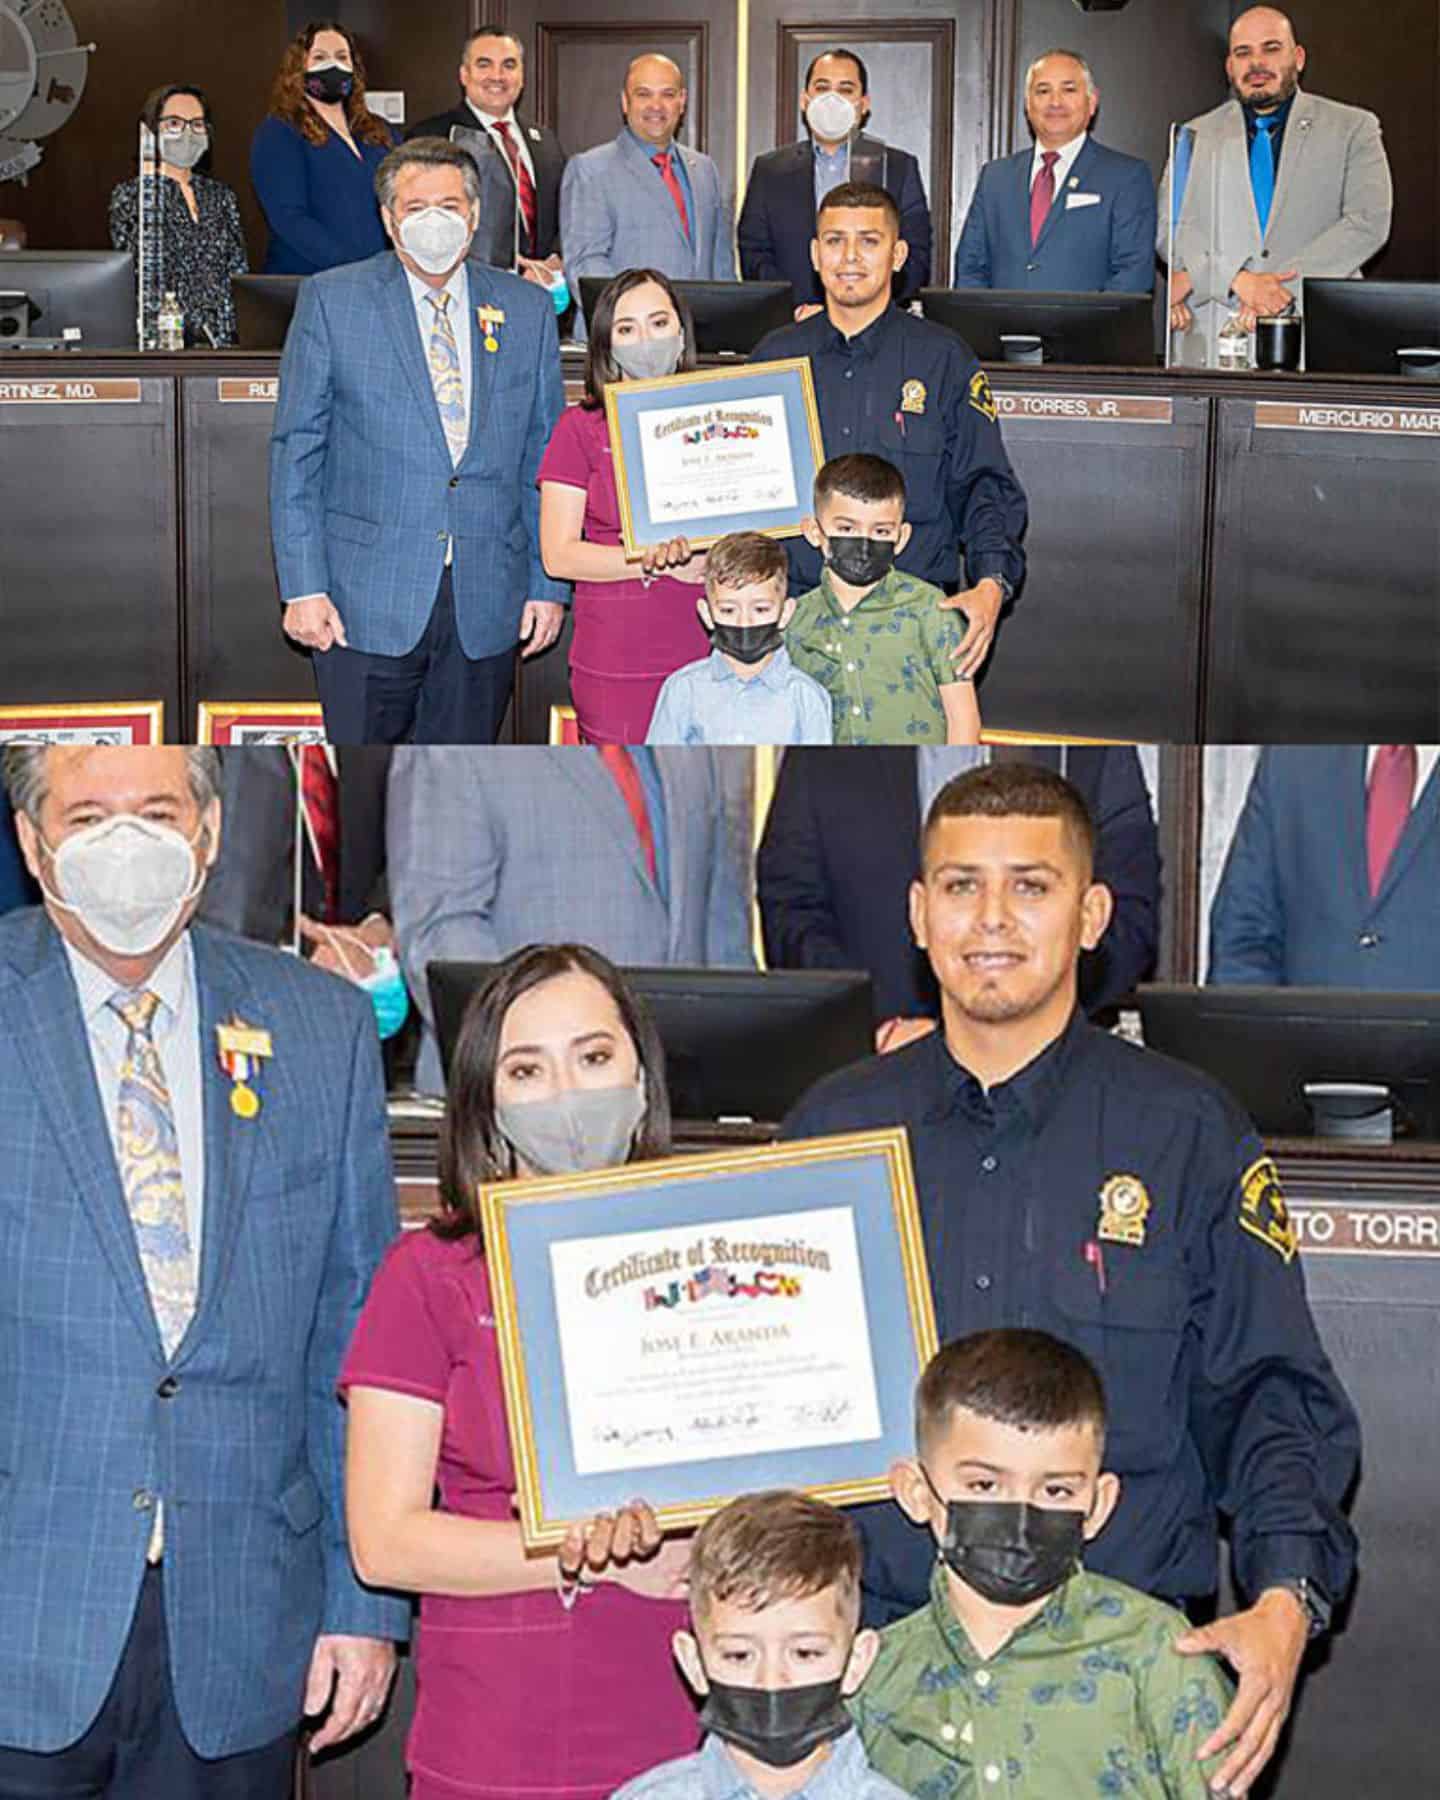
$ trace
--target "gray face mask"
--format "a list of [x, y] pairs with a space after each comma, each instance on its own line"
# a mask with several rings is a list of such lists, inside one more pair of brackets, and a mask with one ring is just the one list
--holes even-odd
[[682, 358], [684, 341], [680, 334], [620, 343], [612, 341], [611, 356], [625, 377], [632, 380], [657, 379], [677, 373]]
[[623, 1165], [645, 1112], [646, 1100], [643, 1073], [635, 1083], [597, 1089], [570, 1089], [543, 1100], [519, 1103], [497, 1102], [495, 1110], [498, 1129], [529, 1172], [539, 1175], [589, 1172]]
[[159, 134], [159, 154], [162, 161], [173, 167], [190, 170], [204, 157], [209, 148], [209, 133], [163, 133]]

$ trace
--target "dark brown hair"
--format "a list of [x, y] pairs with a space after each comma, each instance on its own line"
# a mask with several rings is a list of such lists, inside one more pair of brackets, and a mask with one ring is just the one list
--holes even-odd
[[895, 199], [885, 188], [873, 184], [847, 181], [831, 189], [819, 206], [816, 216], [816, 231], [818, 235], [821, 220], [827, 212], [845, 209], [878, 209], [885, 212], [897, 235], [902, 235], [900, 212]]
[[1004, 763], [970, 770], [946, 783], [935, 796], [927, 814], [921, 836], [922, 857], [932, 831], [943, 818], [996, 817], [1060, 818], [1081, 856], [1087, 872], [1093, 871], [1097, 840], [1095, 824], [1085, 800], [1074, 785], [1056, 771], [1038, 764]]
[[511, 1178], [514, 1173], [513, 1155], [497, 1128], [494, 1093], [502, 1026], [511, 1006], [526, 993], [557, 976], [574, 971], [589, 975], [608, 992], [636, 1049], [645, 1085], [646, 1107], [628, 1160], [642, 1160], [666, 1155], [670, 1146], [670, 1116], [662, 1047], [652, 1017], [612, 963], [587, 945], [566, 944], [526, 946], [501, 962], [467, 1004], [448, 1071], [446, 1108], [439, 1140], [440, 1213], [429, 1222], [438, 1236], [456, 1239], [479, 1233], [478, 1189], [483, 1183]]
[[862, 95], [868, 96], [869, 87], [867, 66], [861, 56], [849, 48], [838, 46], [819, 52], [810, 62], [806, 70], [803, 86], [808, 89], [818, 62], [829, 58], [849, 60], [857, 69]]
[[827, 460], [815, 477], [813, 503], [816, 511], [835, 494], [872, 504], [898, 500], [903, 507], [906, 497], [904, 478], [900, 470], [885, 459], [868, 453], [851, 453]]
[[354, 81], [352, 91], [343, 108], [352, 135], [361, 142], [391, 144], [391, 135], [383, 120], [369, 110], [365, 97], [365, 66], [353, 34], [342, 24], [333, 20], [312, 20], [286, 48], [270, 95], [270, 114], [288, 123], [310, 143], [318, 147], [326, 143], [329, 128], [308, 100], [303, 89], [307, 57], [317, 35], [330, 30], [343, 37], [350, 51]]
[[696, 367], [695, 331], [690, 308], [667, 276], [654, 268], [626, 270], [615, 277], [603, 291], [588, 322], [588, 338], [582, 406], [591, 410], [602, 407], [605, 385], [625, 378], [610, 353], [614, 315], [619, 299], [637, 287], [651, 281], [662, 288], [673, 306], [680, 324], [683, 343], [679, 372], [688, 372]]
[[467, 33], [462, 45], [460, 61], [464, 62], [469, 56], [473, 43], [484, 38], [494, 38], [511, 42], [515, 47], [523, 65], [524, 59], [524, 46], [521, 40], [514, 32], [499, 24], [488, 22], [480, 25]]
[[848, 1515], [823, 1502], [791, 1490], [772, 1490], [739, 1497], [714, 1514], [695, 1536], [689, 1570], [689, 1598], [692, 1617], [700, 1619], [713, 1603], [735, 1603], [749, 1611], [759, 1611], [781, 1600], [803, 1598], [836, 1588], [841, 1609], [854, 1626], [859, 1617], [861, 1550], [858, 1531]]
[[1092, 1425], [1103, 1441], [1106, 1425], [1106, 1404], [1101, 1378], [1090, 1360], [1078, 1349], [1042, 1331], [1013, 1328], [980, 1332], [946, 1343], [928, 1363], [916, 1387], [915, 1427], [917, 1451], [923, 1457], [958, 1409], [1025, 1431], [1046, 1431], [1084, 1424]]
[[751, 583], [780, 581], [783, 600], [788, 582], [788, 557], [783, 547], [774, 539], [756, 531], [742, 531], [729, 534], [719, 540], [708, 552], [705, 570], [705, 590], [707, 594], [720, 587], [740, 587]]

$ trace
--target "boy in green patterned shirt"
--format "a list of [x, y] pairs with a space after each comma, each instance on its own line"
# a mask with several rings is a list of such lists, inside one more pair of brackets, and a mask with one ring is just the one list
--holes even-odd
[[792, 661], [825, 688], [832, 702], [834, 741], [842, 745], [978, 743], [981, 723], [973, 683], [955, 675], [953, 658], [967, 624], [963, 614], [945, 608], [941, 590], [892, 566], [912, 534], [905, 517], [905, 483], [898, 468], [868, 453], [832, 458], [817, 474], [813, 494], [814, 517], [805, 522], [805, 536], [825, 557], [820, 586], [799, 598], [785, 638]]
[[1100, 1532], [1119, 1498], [1118, 1477], [1102, 1470], [1106, 1408], [1099, 1377], [1085, 1355], [1043, 1332], [996, 1329], [951, 1342], [930, 1361], [916, 1389], [917, 1456], [892, 1467], [891, 1487], [907, 1516], [933, 1533], [940, 1550], [928, 1606], [885, 1629], [872, 1675], [851, 1706], [873, 1767], [918, 1800], [1031, 1800], [1062, 1795], [1068, 1800], [1199, 1800], [1211, 1791], [1197, 1748], [1219, 1723], [1231, 1700], [1227, 1680], [1209, 1657], [1179, 1655], [1173, 1644], [1189, 1625], [1180, 1612], [1123, 1584], [1083, 1570], [1082, 1545]]

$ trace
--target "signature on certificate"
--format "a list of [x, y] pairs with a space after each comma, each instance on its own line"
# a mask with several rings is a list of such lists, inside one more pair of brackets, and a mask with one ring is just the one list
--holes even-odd
[[730, 1432], [740, 1430], [753, 1430], [761, 1421], [760, 1409], [751, 1403], [711, 1412], [698, 1414], [690, 1421], [690, 1430], [701, 1435], [718, 1432]]
[[595, 1433], [596, 1440], [603, 1445], [616, 1445], [625, 1450], [631, 1450], [644, 1445], [659, 1443], [674, 1443], [673, 1432], [669, 1425], [659, 1426], [636, 1426], [632, 1427], [606, 1426], [598, 1427]]
[[822, 1399], [805, 1401], [793, 1405], [789, 1411], [789, 1422], [793, 1428], [811, 1428], [834, 1425], [842, 1422], [852, 1413], [852, 1401], [850, 1397], [836, 1394]]

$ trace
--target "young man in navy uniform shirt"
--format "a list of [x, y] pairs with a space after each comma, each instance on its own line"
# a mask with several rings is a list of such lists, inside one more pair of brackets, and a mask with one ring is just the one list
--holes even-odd
[[[1078, 955], [1098, 942], [1110, 918], [1111, 894], [1093, 879], [1094, 828], [1079, 794], [1054, 771], [1004, 764], [959, 776], [939, 792], [925, 823], [921, 876], [911, 888], [911, 927], [942, 988], [942, 1030], [904, 1049], [826, 1077], [785, 1120], [787, 1137], [808, 1137], [902, 1123], [908, 1129], [942, 1340], [1001, 1325], [1044, 1329], [1086, 1351], [1101, 1372], [1113, 1422], [1110, 1453], [1123, 1493], [1113, 1522], [1088, 1558], [1095, 1569], [1179, 1603], [1216, 1591], [1218, 1515], [1230, 1519], [1233, 1575], [1250, 1606], [1180, 1640], [1182, 1650], [1220, 1652], [1241, 1676], [1235, 1705], [1200, 1754], [1230, 1749], [1214, 1781], [1243, 1795], [1275, 1749], [1308, 1637], [1324, 1628], [1354, 1569], [1354, 1535], [1340, 1505], [1358, 1464], [1359, 1424], [1315, 1334], [1276, 1171], [1249, 1122], [1223, 1089], [1196, 1073], [1090, 1026], [1077, 1006]], [[878, 1622], [924, 1604], [934, 1546], [892, 1507], [862, 1508], [868, 1612]]]
[[[944, 604], [964, 611], [968, 626], [955, 657], [958, 675], [975, 676], [989, 651], [1002, 605], [1021, 583], [1025, 565], [1021, 542], [1028, 518], [1026, 500], [1006, 455], [987, 378], [967, 345], [952, 332], [900, 310], [891, 300], [891, 279], [908, 255], [895, 202], [884, 188], [846, 182], [831, 191], [819, 210], [811, 255], [826, 297], [822, 313], [769, 334], [753, 353], [756, 361], [810, 357], [826, 455], [866, 452], [892, 462], [904, 476], [912, 537], [895, 565], [954, 596]], [[805, 592], [819, 585], [821, 554], [799, 538], [792, 541], [792, 592]], [[959, 593], [962, 549], [968, 588]]]

